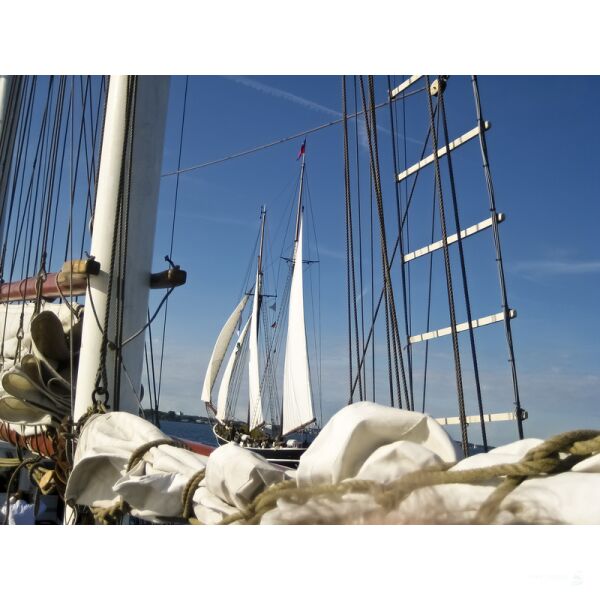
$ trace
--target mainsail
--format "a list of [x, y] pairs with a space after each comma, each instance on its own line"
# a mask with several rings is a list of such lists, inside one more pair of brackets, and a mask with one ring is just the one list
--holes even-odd
[[223, 422], [227, 416], [229, 388], [232, 375], [237, 364], [240, 355], [241, 349], [244, 343], [250, 322], [249, 318], [242, 330], [236, 343], [235, 347], [230, 356], [225, 369], [218, 392], [216, 417], [219, 421]]
[[303, 267], [302, 216], [300, 216], [290, 293], [287, 340], [286, 345], [284, 372], [283, 403], [283, 419], [282, 436], [314, 421], [309, 371], [304, 315], [303, 290]]
[[249, 296], [245, 294], [232, 313], [223, 327], [218, 337], [213, 350], [208, 366], [203, 386], [201, 400], [207, 404], [211, 404], [211, 393], [229, 345], [233, 336], [242, 313], [246, 305]]

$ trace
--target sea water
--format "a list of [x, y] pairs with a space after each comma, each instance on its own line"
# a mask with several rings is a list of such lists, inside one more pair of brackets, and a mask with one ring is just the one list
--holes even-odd
[[202, 443], [212, 446], [217, 446], [217, 442], [210, 424], [206, 423], [183, 422], [177, 421], [169, 421], [165, 420], [160, 422], [160, 429], [167, 435]]

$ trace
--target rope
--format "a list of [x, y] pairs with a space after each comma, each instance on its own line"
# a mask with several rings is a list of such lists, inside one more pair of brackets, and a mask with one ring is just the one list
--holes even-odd
[[[479, 413], [483, 445], [486, 452], [488, 448], [484, 415], [479, 372], [474, 333], [472, 326], [472, 315], [469, 290], [466, 269], [461, 231], [454, 175], [451, 156], [453, 152], [447, 152], [446, 155], [453, 211], [457, 237], [457, 241], [463, 288], [470, 344], [473, 366], [477, 401]], [[449, 147], [450, 141], [448, 130], [444, 97], [444, 84], [441, 78], [438, 94], [438, 101], [443, 128], [445, 145]]]
[[[463, 453], [468, 457], [468, 439], [461, 364], [460, 359], [460, 352], [456, 327], [456, 318], [452, 277], [447, 238], [447, 231], [439, 160], [438, 153], [438, 140], [431, 97], [431, 93], [426, 93], [429, 114], [434, 162], [435, 183], [437, 192], [442, 240], [448, 302], [450, 316], [453, 351], [455, 367], [455, 372], [462, 440]], [[429, 76], [425, 76], [426, 84], [429, 90], [430, 83]], [[439, 94], [443, 93], [440, 85]]]
[[170, 438], [159, 438], [146, 443], [142, 445], [132, 452], [125, 471], [130, 471], [143, 457], [146, 452], [151, 449], [162, 445], [166, 445], [180, 448], [183, 447], [182, 443]]
[[202, 469], [195, 474], [188, 482], [183, 491], [182, 497], [183, 513], [183, 518], [188, 520], [192, 518], [193, 512], [193, 496], [199, 485], [203, 481], [205, 474], [205, 469]]
[[376, 510], [370, 508], [368, 512], [392, 512], [413, 491], [426, 487], [447, 484], [480, 484], [502, 477], [506, 478], [481, 506], [471, 522], [475, 524], [492, 523], [497, 516], [503, 499], [522, 482], [529, 478], [555, 474], [568, 471], [576, 464], [600, 451], [600, 430], [578, 430], [557, 435], [529, 451], [518, 463], [503, 464], [461, 471], [450, 471], [451, 464], [446, 464], [439, 468], [408, 473], [397, 480], [386, 484], [364, 480], [346, 480], [340, 483], [298, 487], [293, 479], [272, 486], [263, 492], [246, 508], [223, 519], [220, 524], [258, 524], [266, 513], [274, 509], [280, 500], [299, 506], [319, 497], [342, 502], [346, 494], [366, 494], [371, 496], [378, 506]]
[[472, 84], [477, 116], [477, 121], [479, 128], [479, 139], [484, 172], [488, 194], [490, 211], [492, 219], [492, 227], [501, 295], [502, 307], [504, 315], [504, 326], [512, 378], [515, 409], [516, 413], [519, 438], [523, 440], [523, 412], [521, 407], [512, 337], [511, 320], [509, 316], [509, 309], [503, 265], [499, 233], [498, 220], [496, 209], [494, 192], [489, 164], [485, 131], [478, 86], [477, 77], [472, 75]]
[[[348, 337], [350, 390], [352, 390], [352, 333], [351, 310], [351, 298], [353, 308], [355, 340], [357, 363], [360, 357], [359, 348], [359, 336], [356, 294], [355, 265], [353, 239], [352, 209], [351, 204], [350, 177], [350, 171], [348, 145], [348, 133], [347, 118], [343, 122], [344, 138], [344, 171], [345, 193], [346, 239], [347, 277], [348, 319]], [[346, 79], [343, 75], [342, 82], [342, 100], [344, 117], [347, 117], [346, 93]], [[359, 397], [360, 401], [364, 401], [362, 378], [362, 372], [359, 367], [358, 371]], [[353, 397], [351, 392], [348, 403], [352, 403]]]
[[[344, 117], [332, 121], [291, 135], [280, 139], [227, 156], [188, 167], [165, 173], [160, 177], [166, 177], [186, 173], [195, 170], [222, 163], [227, 161], [245, 156], [300, 138], [308, 137], [308, 135], [329, 127], [343, 123]], [[389, 99], [376, 105], [374, 108], [378, 109], [390, 103]], [[406, 97], [421, 92], [425, 88], [421, 88], [406, 94]], [[348, 117], [349, 119], [358, 117], [365, 112], [356, 112]]]
[[129, 505], [124, 501], [122, 500], [107, 508], [95, 508], [93, 507], [90, 509], [94, 517], [95, 523], [103, 525], [117, 525], [121, 523], [125, 515], [129, 513], [130, 509]]
[[[404, 248], [403, 231], [401, 215], [400, 198], [399, 190], [400, 182], [394, 177], [395, 183], [394, 187], [396, 200], [396, 204], [398, 227], [398, 234], [400, 254], [400, 266], [403, 297], [403, 307], [406, 336], [410, 339], [410, 329], [408, 315], [407, 288], [406, 277], [406, 264], [404, 261]], [[412, 362], [412, 347], [408, 343], [407, 348], [408, 373], [410, 394], [406, 394], [407, 408], [414, 410]], [[398, 172], [396, 142], [395, 127], [392, 104], [390, 102], [390, 118], [392, 137], [392, 148], [393, 170], [394, 174]], [[392, 88], [390, 78], [388, 75], [387, 80], [390, 93]]]

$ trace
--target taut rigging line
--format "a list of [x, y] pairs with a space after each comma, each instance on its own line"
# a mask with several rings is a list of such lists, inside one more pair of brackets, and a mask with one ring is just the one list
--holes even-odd
[[[345, 118], [343, 117], [320, 125], [262, 145], [238, 152], [234, 154], [181, 169], [163, 173], [160, 177], [166, 177], [185, 173], [222, 163], [230, 160], [248, 155], [300, 138], [306, 137], [307, 135], [344, 122]], [[375, 110], [383, 107], [390, 103], [389, 99], [380, 103], [373, 107]], [[347, 119], [356, 118], [364, 113], [364, 111], [359, 111], [347, 116]], [[403, 98], [405, 98], [422, 91], [426, 88], [420, 88], [404, 95]]]

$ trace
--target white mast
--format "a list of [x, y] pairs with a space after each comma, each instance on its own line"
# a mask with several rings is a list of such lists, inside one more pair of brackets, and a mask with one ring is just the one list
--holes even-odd
[[252, 316], [251, 317], [249, 347], [249, 415], [248, 422], [249, 432], [264, 424], [260, 383], [259, 353], [258, 344], [259, 322], [259, 317], [261, 301], [262, 283], [262, 259], [264, 236], [264, 232], [266, 212], [263, 206], [261, 212], [261, 232], [257, 271], [254, 293]]
[[312, 401], [304, 316], [303, 287], [303, 215], [302, 196], [305, 165], [305, 156], [302, 150], [302, 157], [301, 176], [296, 223], [294, 252], [292, 257], [293, 269], [290, 293], [287, 338], [285, 356], [282, 416], [282, 436], [299, 429], [315, 420]]
[[249, 296], [245, 294], [228, 319], [220, 332], [216, 342], [207, 368], [201, 396], [202, 401], [213, 410], [211, 396], [212, 390], [231, 340], [234, 334], [242, 313], [248, 300]]
[[[127, 160], [127, 181], [129, 193], [128, 219], [131, 224], [127, 233], [127, 277], [122, 290], [124, 297], [122, 338], [127, 339], [145, 326], [146, 320], [162, 156], [169, 82], [168, 77], [142, 76], [119, 76], [110, 78], [102, 143], [102, 157], [99, 175], [90, 254], [100, 263], [101, 272], [96, 276], [90, 276], [90, 296], [86, 300], [86, 318], [84, 319], [74, 412], [74, 420], [79, 419], [91, 405], [100, 358], [102, 337], [90, 306], [92, 299], [99, 322], [103, 324], [108, 307], [111, 316], [108, 334], [109, 340], [114, 340], [117, 303], [115, 296], [115, 281], [109, 307], [108, 288], [115, 223], [119, 209], [121, 176]], [[125, 368], [120, 377], [119, 410], [137, 414], [142, 372], [144, 336], [140, 335], [123, 348], [122, 361]], [[115, 352], [109, 345], [106, 361], [110, 407], [114, 407]], [[128, 112], [133, 120], [132, 136], [128, 136]], [[137, 90], [132, 99], [129, 92], [133, 89]], [[127, 100], [131, 100], [129, 112]]]

